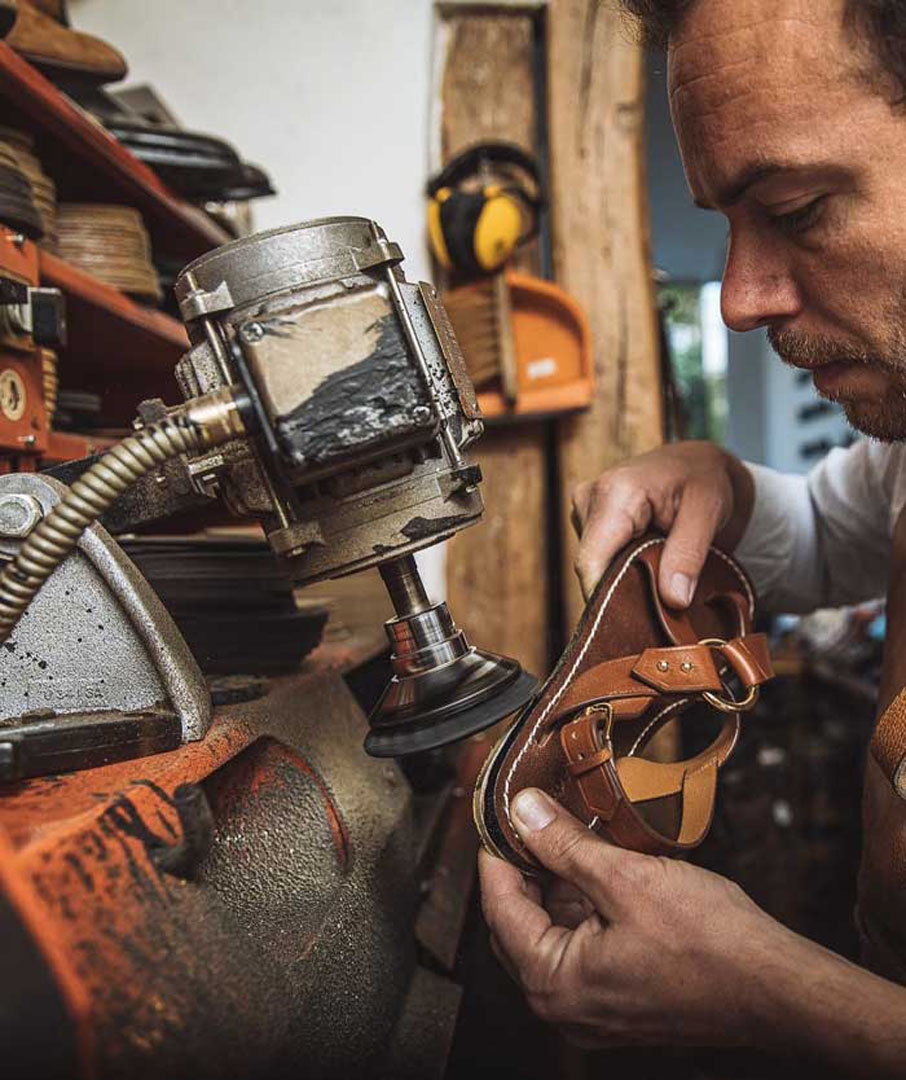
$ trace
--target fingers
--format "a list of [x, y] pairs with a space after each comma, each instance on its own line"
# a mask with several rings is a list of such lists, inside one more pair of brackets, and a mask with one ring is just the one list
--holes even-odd
[[720, 524], [724, 503], [710, 486], [689, 483], [684, 489], [678, 509], [664, 547], [659, 570], [659, 590], [663, 601], [671, 607], [686, 608], [690, 603], [710, 546]]
[[581, 890], [605, 919], [617, 913], [622, 906], [625, 885], [637, 860], [645, 860], [646, 856], [615, 847], [605, 842], [539, 789], [529, 788], [520, 792], [513, 801], [511, 808], [514, 822], [521, 838], [532, 853], [546, 868]]
[[[581, 540], [576, 559], [576, 569], [585, 599], [589, 597], [606, 569], [615, 556], [633, 537], [641, 535], [651, 522], [652, 509], [647, 497], [641, 489], [630, 489], [618, 484], [605, 489], [595, 486], [581, 496], [586, 508], [581, 531]], [[577, 500], [576, 511], [581, 518], [583, 512]]]
[[529, 892], [522, 875], [515, 867], [483, 850], [479, 854], [478, 862], [484, 915], [493, 939], [521, 975], [528, 971], [534, 972], [541, 968], [554, 967], [570, 931], [553, 925], [549, 915]]

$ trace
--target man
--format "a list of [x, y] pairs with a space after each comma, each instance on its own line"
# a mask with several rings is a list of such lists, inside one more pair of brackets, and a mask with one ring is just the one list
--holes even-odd
[[[852, 423], [874, 439], [831, 454], [806, 480], [744, 465], [713, 445], [692, 443], [665, 448], [613, 468], [574, 495], [583, 534], [577, 569], [587, 593], [620, 547], [651, 524], [669, 532], [658, 584], [664, 600], [678, 608], [687, 605], [711, 540], [736, 550], [770, 608], [802, 611], [883, 594], [890, 568], [889, 625], [879, 717], [906, 683], [906, 513], [897, 529], [906, 495], [906, 193], [906, 2], [898, 0], [625, 0], [652, 39], [666, 40], [671, 110], [692, 197], [700, 206], [724, 214], [730, 227], [722, 298], [724, 320], [737, 332], [767, 326], [772, 345], [785, 361], [811, 371], [819, 393], [842, 403]], [[546, 897], [512, 867], [483, 853], [480, 866], [485, 912], [499, 956], [521, 983], [533, 1008], [583, 1045], [734, 1043], [809, 1055], [855, 1074], [906, 1076], [906, 924], [906, 780], [906, 699], [882, 717], [868, 756], [859, 918], [869, 973], [775, 923], [729, 881], [684, 863], [621, 850], [596, 837], [540, 791], [521, 792], [513, 807], [523, 841], [557, 877]]]

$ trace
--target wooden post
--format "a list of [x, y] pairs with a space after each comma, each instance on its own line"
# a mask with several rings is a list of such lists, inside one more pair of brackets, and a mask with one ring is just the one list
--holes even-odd
[[[450, 611], [476, 645], [516, 657], [528, 671], [544, 676], [550, 666], [550, 623], [547, 555], [549, 534], [545, 425], [533, 423], [488, 430], [472, 452], [484, 472], [485, 520], [451, 539], [447, 548], [447, 586]], [[531, 16], [522, 11], [485, 11], [469, 7], [450, 10], [439, 22], [437, 58], [440, 94], [438, 109], [440, 158], [445, 161], [466, 146], [482, 139], [504, 139], [533, 150], [536, 124], [533, 73], [533, 26]], [[537, 272], [537, 250], [520, 252], [521, 268]]]
[[633, 40], [617, 6], [594, 0], [550, 0], [548, 13], [550, 163], [556, 280], [583, 305], [592, 326], [597, 381], [594, 401], [589, 411], [562, 420], [558, 426], [558, 452], [564, 556], [564, 611], [568, 626], [575, 625], [584, 603], [572, 568], [577, 544], [569, 524], [572, 488], [623, 458], [653, 448], [661, 442], [663, 426], [655, 303], [651, 274], [644, 148], [644, 51]]

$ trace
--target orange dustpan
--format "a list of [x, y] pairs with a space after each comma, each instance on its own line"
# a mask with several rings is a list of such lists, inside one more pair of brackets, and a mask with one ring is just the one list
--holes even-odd
[[508, 269], [498, 281], [485, 279], [447, 292], [444, 300], [475, 385], [481, 410], [488, 419], [548, 415], [581, 409], [589, 405], [593, 392], [593, 362], [590, 331], [583, 311], [574, 299], [553, 283]]

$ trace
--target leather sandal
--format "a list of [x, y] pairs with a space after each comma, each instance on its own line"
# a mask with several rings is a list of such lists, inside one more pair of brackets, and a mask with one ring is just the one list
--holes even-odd
[[18, 0], [18, 16], [6, 39], [7, 44], [52, 79], [76, 78], [97, 83], [107, 83], [124, 78], [128, 70], [125, 60], [115, 48], [99, 38], [70, 28], [36, 6], [32, 0]]
[[[755, 705], [761, 685], [773, 675], [765, 634], [752, 632], [756, 596], [743, 570], [727, 553], [711, 548], [691, 604], [685, 612], [668, 609], [660, 600], [657, 583], [664, 537], [650, 534], [624, 548], [603, 576], [555, 670], [490, 753], [476, 784], [473, 806], [476, 825], [486, 849], [531, 873], [538, 865], [522, 843], [511, 819], [511, 799], [525, 787], [540, 787], [602, 836], [621, 846], [653, 854], [680, 854], [698, 845], [707, 835], [713, 815], [718, 770], [735, 747], [740, 728], [740, 714]], [[643, 756], [656, 733], [683, 714], [700, 744], [704, 730], [720, 721], [709, 742], [683, 760], [666, 762]]]

